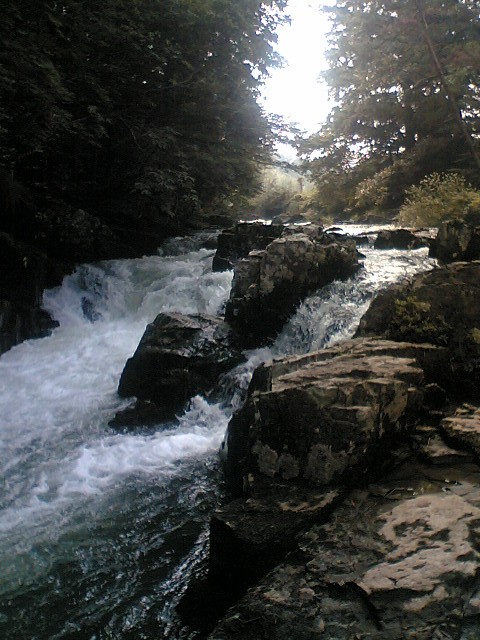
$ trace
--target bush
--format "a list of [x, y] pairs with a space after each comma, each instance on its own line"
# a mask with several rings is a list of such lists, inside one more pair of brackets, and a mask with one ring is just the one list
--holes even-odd
[[400, 208], [399, 220], [400, 224], [410, 226], [437, 226], [440, 222], [450, 219], [462, 219], [480, 208], [480, 191], [476, 190], [466, 181], [464, 177], [456, 173], [432, 173], [420, 181], [419, 185], [413, 186], [406, 190], [406, 197], [404, 205]]
[[390, 323], [388, 334], [388, 338], [393, 340], [419, 343], [426, 342], [439, 345], [447, 345], [451, 338], [453, 331], [452, 327], [447, 323], [443, 317], [432, 315], [430, 303], [421, 301], [413, 296], [408, 296], [404, 299], [399, 299], [395, 300], [395, 311]]
[[304, 188], [304, 179], [301, 175], [291, 171], [287, 171], [274, 167], [265, 168], [262, 178], [262, 183], [260, 192], [250, 200], [250, 207], [254, 212], [256, 217], [270, 219], [287, 212], [298, 213], [301, 208], [302, 193]]

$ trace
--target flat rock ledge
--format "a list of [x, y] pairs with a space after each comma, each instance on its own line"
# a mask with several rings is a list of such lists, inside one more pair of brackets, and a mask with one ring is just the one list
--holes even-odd
[[286, 357], [260, 367], [254, 374], [246, 403], [233, 417], [228, 427], [225, 443], [225, 470], [230, 489], [238, 494], [244, 492], [251, 476], [259, 473], [270, 478], [305, 481], [316, 485], [349, 484], [357, 482], [368, 473], [375, 459], [382, 458], [382, 452], [411, 431], [423, 402], [423, 382], [444, 364], [445, 350], [428, 344], [419, 345], [371, 339], [356, 339], [335, 347], [303, 356]]
[[228, 610], [209, 636], [209, 640], [309, 640], [317, 638], [391, 640], [444, 638], [474, 640], [480, 628], [480, 468], [476, 462], [480, 449], [480, 408], [467, 404], [441, 421], [449, 407], [435, 380], [447, 361], [448, 348], [426, 344], [399, 343], [380, 339], [358, 338], [320, 352], [280, 359], [256, 369], [245, 407], [236, 414], [229, 425], [226, 464], [241, 496], [216, 511], [211, 522], [209, 589], [225, 593], [229, 584], [237, 586]]
[[369, 485], [366, 489], [352, 491], [327, 524], [317, 524], [294, 542], [295, 548], [286, 559], [255, 586], [229, 611], [211, 634], [208, 640], [310, 640], [327, 638], [338, 640], [387, 640], [478, 639], [480, 626], [480, 580], [478, 574], [480, 559], [480, 468], [472, 463], [430, 465], [414, 459], [403, 464], [381, 482]]

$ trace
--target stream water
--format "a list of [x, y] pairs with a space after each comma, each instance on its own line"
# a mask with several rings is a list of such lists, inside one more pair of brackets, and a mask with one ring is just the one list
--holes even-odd
[[306, 300], [271, 347], [247, 352], [247, 362], [223, 378], [224, 402], [211, 405], [202, 396], [193, 399], [178, 424], [164, 424], [144, 432], [118, 433], [107, 426], [116, 411], [126, 405], [115, 392], [126, 359], [132, 355], [147, 324], [161, 311], [220, 314], [228, 297], [232, 273], [211, 273], [213, 251], [202, 248], [203, 236], [168, 241], [155, 256], [80, 266], [59, 288], [45, 292], [44, 305], [61, 324], [49, 338], [25, 342], [0, 357], [0, 637], [6, 640], [193, 639], [196, 631], [183, 627], [174, 610], [190, 578], [201, 569], [207, 550], [208, 516], [223, 496], [217, 452], [233, 409], [240, 403], [254, 367], [275, 355], [307, 352], [351, 336], [374, 294], [387, 284], [435, 265], [425, 251], [376, 251], [369, 247], [360, 249], [365, 255], [364, 268], [350, 280], [332, 284]]

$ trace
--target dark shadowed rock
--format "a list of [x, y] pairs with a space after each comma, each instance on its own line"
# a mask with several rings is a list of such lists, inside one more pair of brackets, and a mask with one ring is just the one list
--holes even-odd
[[219, 318], [203, 315], [188, 316], [176, 313], [162, 313], [147, 328], [133, 357], [127, 361], [120, 380], [118, 391], [122, 397], [135, 396], [142, 400], [150, 400], [161, 408], [165, 417], [172, 417], [183, 408], [186, 401], [196, 394], [208, 392], [214, 387], [220, 375], [240, 362], [242, 357], [239, 351], [235, 349], [230, 328]]
[[50, 334], [52, 329], [59, 325], [41, 308], [43, 291], [47, 287], [61, 282], [63, 271], [60, 265], [29, 245], [15, 240], [7, 234], [0, 232], [0, 353], [4, 352], [25, 339], [43, 337]]
[[350, 277], [359, 267], [355, 242], [347, 238], [335, 239], [313, 225], [299, 230], [294, 228], [287, 230], [283, 236], [273, 241], [262, 251], [253, 251], [236, 265], [230, 298], [226, 310], [226, 319], [235, 328], [246, 344], [256, 344], [275, 335], [294, 310], [296, 306], [306, 295], [335, 280]]
[[480, 226], [473, 225], [460, 220], [452, 220], [440, 224], [436, 238], [431, 249], [431, 255], [443, 262], [448, 263], [456, 261], [471, 260], [476, 260], [480, 259]]
[[415, 249], [429, 246], [429, 242], [427, 238], [421, 237], [406, 229], [395, 229], [391, 230], [380, 230], [374, 243], [374, 249], [403, 249], [401, 250]]
[[263, 249], [275, 239], [281, 236], [285, 228], [282, 224], [267, 224], [260, 222], [253, 222], [251, 223], [240, 223], [229, 229], [223, 230], [218, 238], [217, 250], [213, 260], [212, 271], [223, 271], [233, 269], [238, 260], [246, 257], [253, 250], [259, 250]]
[[139, 428], [146, 427], [155, 426], [166, 420], [171, 419], [172, 415], [170, 408], [163, 405], [159, 405], [149, 400], [136, 400], [133, 404], [122, 410], [116, 413], [113, 419], [109, 421], [109, 426], [122, 431], [129, 430], [135, 430]]

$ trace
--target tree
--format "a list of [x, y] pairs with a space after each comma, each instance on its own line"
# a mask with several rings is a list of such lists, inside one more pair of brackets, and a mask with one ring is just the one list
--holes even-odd
[[[328, 53], [329, 67], [326, 77], [337, 105], [331, 112], [326, 124], [320, 132], [301, 146], [304, 155], [315, 153], [316, 157], [307, 164], [318, 183], [335, 180], [335, 172], [341, 173], [346, 190], [344, 206], [355, 204], [355, 192], [361, 182], [382, 171], [387, 191], [386, 205], [397, 206], [402, 198], [405, 187], [431, 172], [471, 167], [472, 163], [465, 144], [465, 132], [469, 137], [477, 135], [479, 98], [478, 73], [480, 66], [480, 3], [468, 0], [341, 0], [332, 11], [333, 22]], [[452, 118], [452, 104], [456, 105], [458, 118]]]
[[256, 100], [262, 79], [277, 59], [273, 49], [276, 27], [285, 17], [286, 0], [250, 0], [240, 3], [229, 0], [105, 0], [101, 4], [79, 0], [26, 0], [20, 3], [7, 0], [3, 3], [0, 33], [4, 46], [0, 54], [0, 166], [6, 199], [10, 198], [13, 184], [28, 190], [30, 206], [10, 208], [1, 228], [30, 239], [50, 233], [50, 227], [59, 224], [69, 208], [84, 208], [111, 226], [142, 229], [184, 228], [187, 221], [194, 215], [214, 209], [223, 201], [251, 188], [257, 172], [258, 161], [267, 157], [274, 133]]

